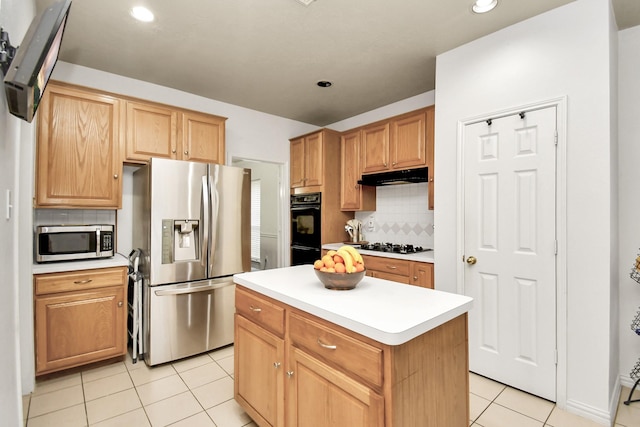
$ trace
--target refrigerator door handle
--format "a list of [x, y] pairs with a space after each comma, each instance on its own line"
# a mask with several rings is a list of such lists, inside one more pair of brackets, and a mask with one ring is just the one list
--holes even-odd
[[210, 173], [209, 177], [210, 181], [211, 212], [211, 217], [210, 221], [211, 227], [210, 235], [211, 241], [209, 249], [209, 275], [213, 275], [214, 261], [216, 257], [217, 241], [217, 232], [219, 212], [219, 197], [217, 185], [213, 181]]
[[219, 289], [231, 285], [233, 282], [225, 281], [220, 283], [215, 283], [199, 286], [193, 287], [177, 288], [165, 290], [157, 290], [154, 292], [156, 296], [170, 296], [196, 293], [209, 291]]
[[[205, 266], [205, 269], [208, 265], [207, 260], [208, 260], [207, 251], [208, 253], [209, 239], [210, 213], [209, 199], [208, 180], [208, 176], [203, 176], [202, 179], [202, 222], [204, 225], [202, 228], [202, 236], [201, 236], [203, 243], [201, 246], [201, 264]], [[205, 272], [208, 276], [209, 271]]]

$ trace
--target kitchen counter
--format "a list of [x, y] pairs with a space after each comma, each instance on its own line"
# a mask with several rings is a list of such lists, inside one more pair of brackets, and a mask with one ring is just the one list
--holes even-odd
[[121, 254], [117, 253], [113, 257], [101, 259], [74, 261], [65, 262], [33, 263], [32, 274], [60, 273], [58, 272], [74, 271], [114, 267], [129, 266], [128, 258]]
[[[422, 262], [434, 263], [434, 250], [422, 252], [409, 254], [402, 254], [398, 253], [386, 252], [367, 250], [361, 249], [356, 246], [359, 252], [363, 255], [375, 256], [382, 257]], [[331, 250], [336, 250], [346, 243], [329, 243], [322, 245], [322, 249]]]
[[472, 306], [472, 298], [466, 296], [412, 286], [381, 279], [365, 276], [355, 289], [346, 291], [327, 290], [316, 276], [311, 265], [299, 266], [237, 274], [233, 277], [236, 283], [254, 291], [385, 344], [398, 345], [405, 343], [469, 311]]

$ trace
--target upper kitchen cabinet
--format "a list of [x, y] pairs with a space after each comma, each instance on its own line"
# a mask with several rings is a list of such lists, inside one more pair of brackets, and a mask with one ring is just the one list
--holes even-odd
[[338, 182], [340, 171], [340, 134], [327, 128], [319, 131], [290, 140], [290, 185], [292, 194], [300, 194], [327, 190], [339, 192]]
[[43, 207], [112, 209], [121, 207], [122, 165], [120, 152], [124, 107], [121, 99], [92, 91], [50, 82], [39, 106], [36, 159], [36, 207]]
[[224, 164], [225, 160], [225, 124], [226, 118], [200, 113], [189, 111], [183, 111], [181, 115], [182, 129], [181, 137], [182, 159], [186, 160], [211, 163]]
[[[428, 108], [415, 111], [398, 116], [366, 126], [362, 130], [362, 173], [369, 173], [428, 166], [429, 162], [427, 146], [427, 131], [429, 127], [433, 128], [433, 114], [428, 114], [429, 110], [433, 111], [433, 106]], [[430, 125], [426, 122], [431, 119]]]
[[169, 107], [140, 102], [126, 101], [127, 116], [126, 121], [127, 125], [126, 150], [126, 160], [134, 162], [148, 162], [150, 157], [171, 158], [177, 158], [177, 146], [178, 112]]
[[376, 191], [375, 187], [365, 186], [358, 184], [361, 174], [361, 148], [362, 132], [359, 128], [343, 134], [341, 138], [341, 183], [340, 200], [341, 210], [346, 211], [372, 211], [376, 209]]
[[126, 126], [127, 132], [125, 161], [131, 163], [147, 163], [151, 157], [178, 159], [202, 162], [223, 164], [225, 153], [225, 124], [226, 118], [176, 108], [169, 106], [147, 102], [127, 100], [127, 115]]

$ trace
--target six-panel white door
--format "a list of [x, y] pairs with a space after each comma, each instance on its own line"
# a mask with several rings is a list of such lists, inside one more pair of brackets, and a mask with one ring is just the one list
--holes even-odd
[[485, 121], [465, 126], [463, 139], [464, 209], [464, 293], [474, 298], [474, 306], [469, 315], [470, 370], [520, 389], [553, 401], [556, 397], [556, 144], [556, 107], [542, 109], [495, 119], [490, 124]]

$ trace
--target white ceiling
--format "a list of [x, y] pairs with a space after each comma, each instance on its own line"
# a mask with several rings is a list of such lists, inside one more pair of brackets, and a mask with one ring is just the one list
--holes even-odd
[[[318, 0], [306, 6], [294, 0], [74, 0], [60, 54], [60, 60], [197, 94], [205, 97], [312, 124], [322, 126], [434, 89], [436, 55], [520, 21], [568, 3], [573, 0], [500, 0], [498, 7], [488, 14], [478, 15], [471, 12], [471, 0]], [[640, 25], [640, 0], [612, 0], [620, 29]], [[134, 20], [128, 12], [133, 5], [145, 5], [155, 13], [156, 21], [146, 24]], [[318, 80], [330, 80], [334, 85], [324, 89], [315, 85]], [[54, 0], [36, 0], [38, 12]]]

